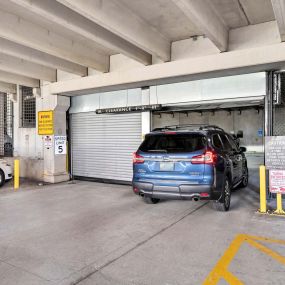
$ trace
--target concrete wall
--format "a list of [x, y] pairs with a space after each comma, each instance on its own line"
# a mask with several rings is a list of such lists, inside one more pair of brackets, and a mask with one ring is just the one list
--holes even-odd
[[13, 169], [14, 165], [14, 160], [16, 159], [20, 160], [20, 177], [30, 179], [30, 180], [42, 182], [44, 177], [43, 175], [44, 173], [44, 160], [42, 159], [33, 158], [21, 156], [16, 156], [12, 157], [6, 157], [5, 159], [12, 167]]
[[[23, 128], [21, 125], [21, 96], [18, 87], [17, 90], [17, 95], [14, 104], [14, 158], [18, 158], [20, 161], [20, 176], [40, 181], [54, 182], [55, 172], [58, 180], [62, 175], [66, 181], [67, 180], [66, 171], [66, 157], [59, 157], [55, 160], [53, 147], [49, 150], [44, 148], [44, 136], [39, 136], [37, 132], [38, 120], [37, 112], [45, 110], [54, 110], [54, 116], [55, 134], [60, 135], [66, 135], [66, 112], [69, 107], [69, 98], [58, 96], [51, 96], [49, 90], [49, 82], [42, 81], [41, 84], [41, 91], [35, 96], [36, 100], [36, 128]], [[68, 74], [63, 73], [62, 75], [67, 79]]]
[[[245, 49], [258, 47], [279, 43], [281, 41], [276, 20], [275, 21], [268, 22], [255, 25], [251, 25], [239, 28], [229, 30], [229, 44], [228, 51], [232, 51]], [[186, 40], [176, 41], [172, 43], [171, 56], [171, 61], [181, 60], [185, 59], [211, 55], [221, 53], [218, 49], [208, 38], [201, 36], [197, 36]]]
[[152, 116], [152, 128], [164, 127], [168, 125], [199, 124], [210, 124], [219, 126], [229, 133], [237, 133], [238, 130], [242, 130], [244, 134], [244, 138], [241, 141], [241, 145], [247, 147], [247, 151], [246, 155], [248, 158], [248, 164], [249, 168], [258, 168], [259, 165], [263, 164], [264, 158], [264, 137], [259, 135], [259, 130], [263, 130], [264, 115], [262, 110], [258, 111], [254, 109], [247, 110], [242, 110], [242, 112], [236, 111], [232, 111], [230, 112], [226, 111], [204, 112], [200, 113], [196, 112], [181, 113], [175, 112], [171, 114], [166, 113], [156, 114]]
[[152, 128], [156, 128], [161, 127], [168, 125], [187, 124], [210, 124], [219, 126], [224, 129], [228, 132], [232, 132], [237, 133], [238, 130], [243, 130], [244, 134], [244, 137], [241, 141], [242, 145], [246, 146], [248, 149], [248, 151], [252, 151], [263, 152], [263, 137], [259, 135], [258, 131], [263, 129], [263, 123], [264, 119], [263, 110], [258, 111], [254, 109], [250, 109], [248, 110], [242, 110], [240, 115], [240, 111], [232, 111], [230, 112], [221, 110], [213, 112], [196, 112], [178, 113], [174, 112], [173, 114], [164, 113], [156, 114], [152, 116]]
[[[37, 128], [23, 128], [21, 125], [21, 96], [19, 88], [17, 88], [17, 93], [16, 100], [14, 103], [14, 156], [19, 157], [29, 157], [35, 159], [43, 159], [43, 154], [42, 143], [41, 138], [37, 136]], [[42, 98], [36, 97], [36, 110], [42, 110]]]
[[[20, 91], [18, 86], [16, 96], [14, 96], [14, 135], [14, 158], [18, 158], [20, 161], [20, 176], [35, 180], [42, 181], [43, 175], [43, 147], [42, 138], [37, 135], [37, 128], [23, 128], [21, 125], [21, 96]], [[42, 98], [36, 97], [36, 110], [42, 110]]]

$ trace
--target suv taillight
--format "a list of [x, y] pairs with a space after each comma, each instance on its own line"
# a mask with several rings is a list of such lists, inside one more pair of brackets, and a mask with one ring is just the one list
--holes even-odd
[[207, 150], [205, 153], [197, 156], [192, 157], [191, 162], [193, 164], [215, 164], [217, 159], [217, 155], [214, 151], [210, 150]]
[[133, 152], [133, 164], [140, 164], [144, 163], [144, 157], [141, 156], [135, 152], [134, 154]]

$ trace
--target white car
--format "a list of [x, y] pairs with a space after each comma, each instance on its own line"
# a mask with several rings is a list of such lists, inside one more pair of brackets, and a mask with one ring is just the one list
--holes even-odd
[[5, 182], [12, 179], [12, 169], [10, 165], [4, 160], [0, 159], [0, 187], [4, 185]]

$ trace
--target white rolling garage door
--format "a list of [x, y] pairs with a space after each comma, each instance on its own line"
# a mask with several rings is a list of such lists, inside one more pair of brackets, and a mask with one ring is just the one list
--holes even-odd
[[106, 114], [98, 115], [92, 112], [86, 113], [77, 113], [71, 115], [71, 122], [72, 164], [72, 171], [73, 176], [92, 178], [106, 179], [122, 181], [132, 181], [132, 153], [136, 151], [142, 140], [141, 113], [114, 114], [114, 115]]

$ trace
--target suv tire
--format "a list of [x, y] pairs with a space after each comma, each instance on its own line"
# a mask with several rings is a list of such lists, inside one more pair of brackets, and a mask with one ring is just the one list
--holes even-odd
[[4, 173], [0, 168], [0, 187], [4, 185], [5, 181], [5, 177]]
[[145, 203], [148, 204], [157, 204], [160, 200], [160, 199], [148, 197], [146, 196], [143, 197]]
[[229, 211], [230, 207], [231, 197], [231, 185], [228, 177], [225, 177], [224, 186], [221, 198], [219, 199], [221, 200], [213, 201], [214, 208], [219, 211], [223, 211], [224, 212]]
[[244, 188], [247, 187], [248, 183], [248, 168], [246, 167], [243, 171], [243, 177], [241, 182], [239, 186], [240, 188]]

